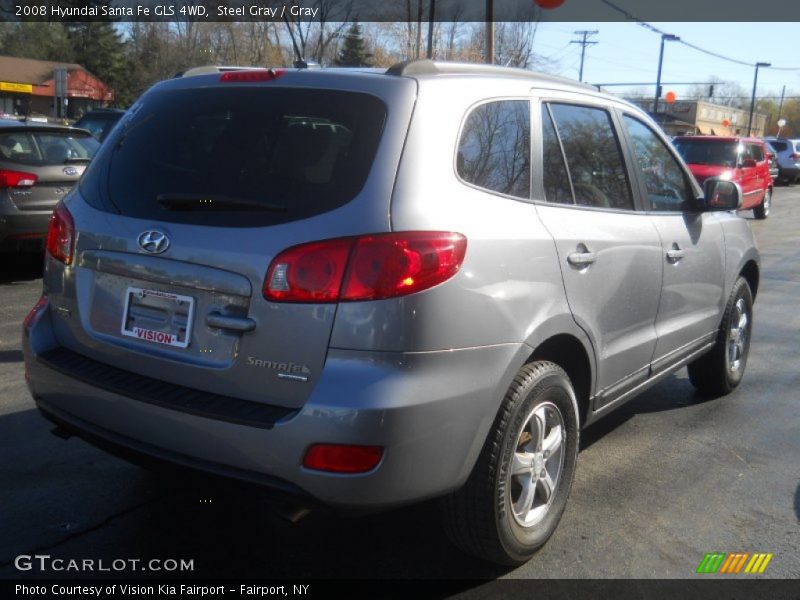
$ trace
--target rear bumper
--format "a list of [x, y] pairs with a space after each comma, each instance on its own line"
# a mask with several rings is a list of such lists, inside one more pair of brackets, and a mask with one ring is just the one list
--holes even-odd
[[[305, 494], [325, 504], [343, 508], [366, 509], [389, 507], [443, 494], [461, 486], [473, 467], [505, 391], [527, 352], [516, 344], [427, 353], [376, 353], [330, 349], [322, 375], [304, 408], [267, 428], [211, 418], [147, 402], [68, 376], [38, 358], [56, 345], [47, 309], [37, 315], [22, 334], [28, 385], [40, 409], [52, 420], [101, 447], [101, 442], [142, 455], [299, 494]], [[384, 456], [374, 471], [356, 475], [329, 474], [306, 469], [301, 465], [308, 446], [319, 442], [384, 446]]]
[[791, 180], [796, 179], [800, 174], [800, 167], [794, 166], [786, 166], [788, 167], [778, 166], [779, 174], [779, 178], [785, 178]]

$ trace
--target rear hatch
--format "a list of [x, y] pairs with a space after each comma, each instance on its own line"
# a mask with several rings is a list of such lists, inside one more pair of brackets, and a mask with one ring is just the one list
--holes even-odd
[[76, 183], [99, 146], [98, 142], [85, 132], [58, 128], [38, 127], [0, 128], [0, 184], [7, 192], [9, 198], [19, 211], [50, 211]]
[[279, 406], [299, 407], [306, 401], [323, 368], [337, 305], [269, 302], [261, 294], [269, 262], [284, 249], [308, 241], [389, 230], [389, 201], [416, 91], [412, 80], [383, 76], [291, 72], [279, 81], [261, 83], [219, 83], [219, 75], [167, 82], [155, 88], [134, 105], [108, 139], [67, 204], [78, 232], [75, 265], [62, 280], [46, 282], [66, 310], [55, 311], [56, 334], [63, 346], [101, 362], [162, 381], [217, 394]]

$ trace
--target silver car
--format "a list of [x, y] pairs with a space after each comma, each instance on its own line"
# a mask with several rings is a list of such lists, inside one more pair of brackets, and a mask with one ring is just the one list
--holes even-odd
[[48, 229], [51, 213], [59, 201], [72, 189], [99, 146], [97, 142], [87, 131], [56, 125], [13, 120], [0, 119], [0, 259], [11, 260], [6, 254], [24, 251], [42, 251]]
[[40, 410], [65, 435], [76, 434], [101, 446], [262, 484], [343, 510], [387, 508], [441, 496], [449, 535], [465, 551], [506, 565], [526, 561], [549, 538], [563, 513], [575, 471], [580, 430], [685, 365], [702, 393], [724, 395], [740, 384], [747, 360], [760, 261], [749, 226], [733, 212], [741, 203], [741, 190], [732, 182], [708, 180], [703, 192], [657, 126], [634, 106], [569, 80], [496, 67], [418, 61], [379, 71], [323, 69], [233, 71], [171, 80], [154, 86], [125, 115], [52, 221], [42, 297], [24, 323], [24, 352], [28, 384]]

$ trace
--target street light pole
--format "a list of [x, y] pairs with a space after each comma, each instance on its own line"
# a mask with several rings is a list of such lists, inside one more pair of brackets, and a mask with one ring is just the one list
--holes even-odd
[[660, 97], [661, 87], [661, 78], [663, 61], [664, 47], [666, 41], [679, 41], [680, 37], [670, 34], [662, 34], [659, 58], [658, 66], [656, 86], [653, 109], [653, 116], [657, 115], [658, 109], [658, 102]]
[[747, 131], [749, 137], [752, 133], [751, 129], [752, 125], [752, 120], [754, 111], [754, 107], [756, 92], [757, 85], [758, 71], [760, 67], [770, 67], [772, 63], [760, 62], [756, 62], [755, 69], [754, 80], [751, 99]]

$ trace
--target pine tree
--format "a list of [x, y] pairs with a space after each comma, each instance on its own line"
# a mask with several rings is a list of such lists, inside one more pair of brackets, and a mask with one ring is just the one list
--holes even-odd
[[345, 40], [336, 60], [336, 65], [341, 66], [360, 67], [371, 66], [371, 62], [372, 54], [367, 52], [365, 42], [362, 36], [361, 28], [357, 20], [351, 26], [345, 35]]

